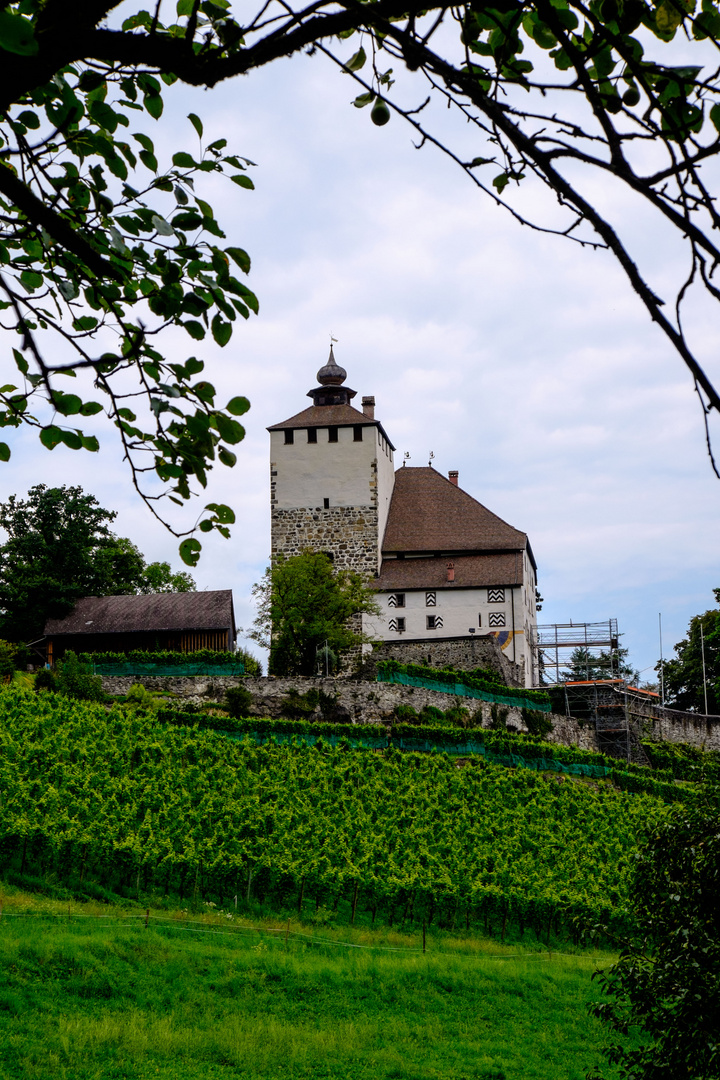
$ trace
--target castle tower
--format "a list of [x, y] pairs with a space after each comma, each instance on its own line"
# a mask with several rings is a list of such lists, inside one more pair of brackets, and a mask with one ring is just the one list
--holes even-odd
[[346, 371], [336, 363], [332, 347], [328, 361], [317, 373], [318, 386], [308, 392], [312, 405], [283, 422], [269, 427], [271, 442], [271, 548], [273, 560], [281, 553], [289, 557], [308, 549], [328, 553], [336, 566], [376, 577], [381, 567], [381, 549], [394, 483], [393, 446], [380, 423], [374, 418], [374, 397], [363, 397], [361, 413], [351, 403], [357, 392], [345, 385]]

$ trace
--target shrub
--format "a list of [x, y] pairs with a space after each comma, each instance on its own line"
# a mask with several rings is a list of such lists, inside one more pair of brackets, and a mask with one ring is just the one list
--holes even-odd
[[433, 725], [442, 724], [445, 716], [444, 711], [432, 705], [424, 705], [419, 716], [419, 723]]
[[164, 703], [163, 699], [155, 695], [141, 683], [134, 683], [130, 688], [125, 699], [128, 704], [138, 707], [155, 711]]
[[227, 707], [231, 717], [238, 719], [248, 716], [253, 700], [252, 695], [244, 686], [230, 687], [226, 691], [225, 696]]
[[236, 659], [242, 662], [247, 676], [259, 677], [263, 675], [263, 669], [261, 661], [248, 651], [241, 648], [236, 651], [234, 655]]
[[418, 723], [419, 719], [418, 713], [412, 706], [403, 704], [395, 706], [393, 713], [393, 718], [401, 723], [407, 723], [409, 724]]
[[466, 728], [470, 727], [470, 713], [468, 709], [458, 705], [454, 705], [447, 709], [444, 714], [445, 722], [459, 727]]
[[73, 651], [68, 651], [62, 660], [56, 664], [56, 687], [58, 692], [64, 695], [78, 700], [99, 701], [107, 701], [107, 696], [103, 690], [101, 677], [93, 674], [91, 664], [83, 663]]
[[50, 668], [41, 668], [35, 675], [34, 687], [36, 692], [43, 690], [47, 690], [53, 692], [57, 690], [57, 682], [55, 674]]
[[522, 708], [522, 717], [529, 733], [538, 737], [542, 737], [548, 734], [553, 728], [553, 724], [548, 714], [534, 710]]
[[0, 680], [7, 681], [12, 678], [16, 666], [17, 650], [16, 646], [4, 640], [0, 640]]
[[491, 704], [491, 724], [490, 726], [492, 730], [507, 730], [507, 718], [510, 710], [497, 704]]

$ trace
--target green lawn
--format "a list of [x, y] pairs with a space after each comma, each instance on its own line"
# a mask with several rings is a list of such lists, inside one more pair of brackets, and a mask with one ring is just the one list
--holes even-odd
[[[599, 1057], [603, 1034], [586, 1013], [585, 1003], [597, 994], [589, 978], [595, 966], [612, 960], [607, 954], [565, 954], [505, 948], [493, 941], [447, 934], [428, 937], [428, 951], [423, 957], [419, 938], [383, 930], [330, 930], [294, 924], [286, 946], [284, 932], [254, 931], [238, 919], [159, 913], [146, 930], [142, 918], [119, 922], [117, 910], [73, 904], [69, 922], [66, 906], [6, 897], [0, 929], [0, 1077], [28, 1080], [187, 1080], [299, 1078], [394, 1078], [398, 1080], [580, 1080]], [[342, 948], [340, 940], [365, 947]], [[62, 919], [48, 912], [64, 910]]]

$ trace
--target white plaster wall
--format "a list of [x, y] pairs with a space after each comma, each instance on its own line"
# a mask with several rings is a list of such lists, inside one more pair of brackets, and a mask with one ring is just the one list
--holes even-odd
[[353, 428], [339, 427], [337, 443], [328, 443], [328, 428], [317, 428], [318, 443], [307, 444], [307, 429], [296, 429], [294, 443], [286, 445], [284, 441], [284, 431], [271, 431], [271, 468], [275, 473], [275, 507], [282, 509], [305, 507], [322, 507], [324, 498], [329, 498], [331, 506], [367, 506], [376, 504], [376, 473], [372, 466], [378, 458], [377, 429], [373, 427], [363, 427], [363, 442], [353, 441]]
[[395, 473], [393, 451], [389, 444], [380, 431], [376, 428], [377, 452], [378, 512], [379, 538], [381, 546], [383, 541], [391, 499], [394, 487]]
[[[489, 626], [489, 613], [494, 612], [505, 612], [505, 629], [515, 629], [514, 637], [503, 651], [509, 660], [524, 665], [526, 686], [535, 685], [526, 634], [527, 617], [522, 587], [505, 587], [505, 603], [487, 603], [487, 588], [473, 589], [437, 589], [435, 606], [427, 607], [425, 590], [405, 591], [405, 608], [392, 607], [388, 604], [391, 593], [378, 593], [375, 598], [381, 610], [380, 616], [363, 616], [363, 632], [376, 641], [395, 641], [470, 636], [469, 628], [474, 627], [477, 635], [491, 633], [495, 628]], [[442, 616], [443, 628], [434, 630], [427, 628], [426, 619], [428, 615]], [[389, 629], [390, 619], [404, 616], [406, 628], [403, 633]], [[513, 627], [513, 603], [510, 595], [514, 592], [515, 623]]]

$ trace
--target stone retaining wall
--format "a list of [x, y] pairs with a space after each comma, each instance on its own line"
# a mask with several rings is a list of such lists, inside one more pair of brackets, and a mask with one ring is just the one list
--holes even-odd
[[[304, 693], [313, 688], [337, 699], [334, 721], [360, 724], [381, 723], [387, 720], [398, 705], [409, 705], [419, 712], [426, 704], [445, 710], [459, 703], [475, 715], [474, 726], [489, 728], [492, 723], [491, 704], [425, 689], [386, 683], [333, 678], [255, 677], [217, 676], [213, 677], [103, 676], [103, 687], [107, 693], [115, 695], [126, 694], [134, 682], [141, 682], [149, 691], [171, 693], [177, 696], [178, 702], [200, 705], [222, 701], [227, 687], [242, 685], [254, 696], [250, 716], [280, 718], [289, 691], [294, 690]], [[553, 731], [546, 738], [567, 745], [576, 745], [589, 750], [597, 749], [594, 729], [568, 717], [548, 714], [553, 723]], [[520, 708], [497, 706], [507, 712], [506, 723], [517, 731], [526, 731]], [[314, 719], [321, 720], [321, 714], [318, 708]]]
[[375, 679], [378, 661], [395, 660], [401, 663], [415, 663], [439, 668], [451, 666], [461, 670], [473, 670], [477, 668], [490, 668], [502, 677], [507, 686], [522, 686], [521, 666], [509, 660], [499, 647], [494, 635], [477, 635], [457, 638], [387, 641], [373, 647], [373, 651], [365, 657], [360, 674], [362, 678]]
[[[361, 724], [385, 722], [399, 705], [409, 705], [419, 712], [427, 704], [444, 710], [458, 704], [476, 714], [474, 726], [491, 727], [491, 704], [425, 689], [357, 679], [327, 678], [212, 676], [102, 676], [103, 687], [110, 695], [125, 695], [133, 683], [139, 682], [152, 691], [170, 693], [180, 702], [199, 706], [223, 700], [226, 688], [242, 685], [253, 695], [252, 716], [279, 718], [288, 693], [292, 690], [304, 693], [313, 688], [337, 699], [334, 721]], [[702, 749], [720, 750], [720, 717], [693, 716], [665, 710], [660, 718], [634, 716], [632, 724], [633, 759], [641, 760], [635, 752], [640, 737], [673, 743], [685, 742]], [[547, 714], [553, 722], [553, 731], [546, 736], [547, 740], [595, 751], [598, 747], [594, 726], [564, 715]], [[520, 708], [498, 706], [507, 710], [506, 724], [518, 731], [526, 731]], [[322, 719], [318, 708], [315, 719]]]

